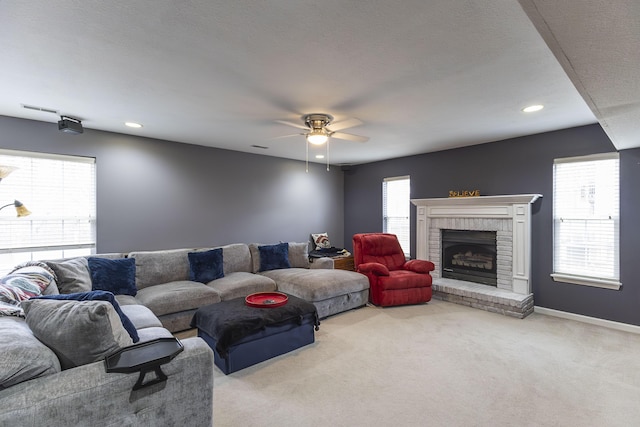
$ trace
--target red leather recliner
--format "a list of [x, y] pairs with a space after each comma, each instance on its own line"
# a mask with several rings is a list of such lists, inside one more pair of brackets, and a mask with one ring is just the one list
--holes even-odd
[[372, 304], [380, 306], [390, 306], [422, 303], [430, 301], [432, 294], [432, 278], [429, 272], [434, 270], [435, 266], [432, 262], [424, 260], [414, 260], [406, 261], [405, 256], [396, 235], [387, 233], [365, 233], [353, 235], [354, 262], [357, 272], [367, 275], [370, 285], [369, 299]]

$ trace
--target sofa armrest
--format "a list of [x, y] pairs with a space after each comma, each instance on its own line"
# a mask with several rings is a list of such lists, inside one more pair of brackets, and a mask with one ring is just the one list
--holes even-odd
[[112, 425], [181, 425], [187, 420], [195, 425], [212, 425], [213, 411], [213, 352], [201, 338], [189, 338], [182, 341], [185, 349], [170, 362], [162, 366], [164, 372], [168, 377], [167, 381], [134, 391], [133, 387], [139, 374], [106, 373], [103, 360], [24, 382], [0, 391], [0, 425], [19, 425], [29, 427], [41, 426], [44, 419], [50, 426], [83, 425], [101, 426]]
[[405, 263], [403, 267], [406, 270], [412, 271], [417, 273], [426, 274], [435, 269], [435, 265], [431, 261], [423, 260], [410, 260]]
[[334, 261], [332, 258], [326, 257], [323, 257], [319, 258], [312, 258], [312, 260], [310, 263], [310, 268], [313, 269], [334, 269]]
[[366, 275], [371, 274], [378, 276], [389, 276], [389, 272], [388, 268], [384, 265], [379, 263], [364, 263], [358, 265], [357, 270], [358, 272]]

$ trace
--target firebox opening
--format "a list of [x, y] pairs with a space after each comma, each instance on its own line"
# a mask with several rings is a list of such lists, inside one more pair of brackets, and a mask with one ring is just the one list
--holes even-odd
[[441, 236], [442, 242], [442, 277], [474, 282], [493, 286], [497, 286], [496, 231], [443, 230], [442, 230]]

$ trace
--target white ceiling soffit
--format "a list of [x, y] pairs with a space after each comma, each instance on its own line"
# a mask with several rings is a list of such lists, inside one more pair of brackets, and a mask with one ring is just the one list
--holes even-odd
[[580, 0], [568, 1], [546, 0], [520, 0], [522, 6], [582, 96], [617, 149], [621, 150], [640, 146], [640, 0]]
[[[52, 132], [57, 132], [57, 114], [22, 107], [34, 106], [81, 119], [87, 128], [300, 160], [306, 158], [304, 137], [277, 138], [297, 131], [276, 121], [300, 122], [306, 113], [328, 113], [338, 121], [356, 117], [364, 123], [346, 131], [371, 138], [365, 143], [331, 140], [329, 158], [332, 164], [355, 164], [436, 151], [593, 123], [597, 121], [519, 3], [507, 0], [416, 0], [363, 2], [350, 0], [234, 1], [193, 0], [189, 1], [0, 0], [0, 38], [2, 45], [0, 115], [52, 122]], [[610, 128], [616, 124], [614, 110], [634, 104], [639, 97], [627, 98], [633, 92], [602, 73], [592, 78], [579, 77]], [[542, 14], [562, 44], [565, 39], [573, 42], [583, 37], [581, 23], [562, 25], [567, 15], [560, 9], [558, 22]], [[577, 59], [570, 57], [578, 74], [590, 71], [590, 54], [577, 46]], [[600, 22], [582, 7], [582, 2], [572, 1], [572, 20], [582, 15], [590, 26]], [[602, 105], [599, 97], [607, 93], [612, 85], [622, 93], [611, 105]], [[525, 115], [520, 109], [531, 104], [545, 104], [543, 111]], [[323, 163], [314, 157], [327, 149], [310, 147], [310, 160]], [[140, 130], [124, 127], [126, 120], [144, 124]], [[556, 6], [550, 1], [541, 3], [553, 12]], [[622, 22], [630, 25], [630, 17], [622, 17]]]

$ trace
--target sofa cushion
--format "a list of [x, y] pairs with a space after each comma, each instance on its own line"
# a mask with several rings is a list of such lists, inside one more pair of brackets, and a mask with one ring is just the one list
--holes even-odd
[[60, 293], [56, 283], [55, 281], [52, 281], [45, 289], [42, 293], [42, 295], [56, 295]]
[[87, 258], [83, 257], [79, 257], [66, 260], [56, 261], [46, 261], [47, 265], [54, 270], [57, 276], [57, 285], [60, 292], [64, 294], [82, 292], [87, 292], [92, 290], [92, 285]]
[[382, 291], [399, 290], [428, 287], [432, 285], [432, 277], [428, 274], [419, 274], [405, 270], [389, 271], [389, 276], [378, 276], [378, 286]]
[[136, 269], [136, 286], [138, 290], [151, 286], [170, 282], [185, 281], [189, 280], [189, 268], [188, 253], [194, 251], [193, 249], [176, 249], [172, 250], [153, 251], [139, 252], [133, 252], [129, 254], [129, 258], [135, 259]]
[[308, 243], [304, 243], [288, 242], [288, 257], [291, 268], [310, 268], [310, 263], [308, 253]]
[[129, 295], [115, 295], [115, 298], [118, 303], [121, 307], [127, 305], [138, 305], [140, 304], [138, 300], [134, 297]]
[[219, 247], [223, 250], [223, 266], [225, 275], [235, 272], [244, 272], [251, 273], [253, 270], [251, 255], [248, 245], [242, 243], [232, 244]]
[[106, 356], [126, 346], [132, 345], [132, 341], [111, 303], [104, 301], [74, 301], [39, 299], [32, 299], [22, 302], [26, 317], [26, 322], [37, 338], [55, 352], [63, 370], [101, 360]]
[[54, 278], [53, 274], [43, 267], [35, 266], [25, 266], [18, 269], [0, 279], [0, 315], [18, 316], [23, 318], [24, 312], [20, 305], [20, 302], [35, 296], [40, 296], [50, 283], [54, 282]]
[[144, 328], [140, 330], [140, 341], [141, 343], [153, 340], [159, 338], [171, 338], [174, 336], [168, 330], [163, 327], [147, 327], [149, 328]]
[[263, 244], [253, 243], [252, 243], [248, 245], [250, 252], [252, 263], [252, 267], [251, 272], [254, 273], [258, 273], [260, 270], [260, 253], [258, 248], [259, 246], [263, 246]]
[[191, 320], [197, 309], [188, 310], [162, 315], [158, 317], [163, 327], [172, 332], [178, 332], [186, 330], [191, 329], [190, 324]]
[[215, 280], [209, 283], [208, 286], [215, 290], [219, 295], [221, 300], [225, 301], [233, 298], [244, 297], [252, 293], [259, 292], [272, 292], [276, 290], [276, 283], [270, 278], [257, 274], [242, 272], [235, 272], [227, 275], [223, 278]]
[[337, 296], [361, 291], [369, 288], [369, 282], [366, 276], [352, 271], [327, 269], [308, 269], [293, 268], [268, 271], [259, 274], [273, 279], [277, 283], [278, 291], [293, 295], [311, 302], [323, 300]]
[[379, 263], [384, 265], [391, 271], [403, 269], [406, 258], [396, 235], [388, 233], [365, 233], [354, 235], [353, 239], [354, 249], [354, 260], [357, 265], [368, 263]]
[[136, 299], [142, 304], [147, 307], [157, 316], [198, 308], [204, 305], [216, 303], [220, 301], [220, 296], [212, 289], [206, 285], [198, 282], [188, 281], [176, 281], [148, 287], [139, 290]]
[[113, 307], [121, 320], [122, 324], [134, 343], [138, 342], [139, 338], [135, 326], [122, 310], [113, 293], [107, 291], [98, 290], [94, 291], [68, 294], [51, 295], [36, 297], [34, 298], [41, 299], [66, 300], [85, 301], [108, 301]]
[[61, 368], [58, 358], [52, 351], [35, 337], [23, 319], [15, 317], [0, 317], [0, 334], [2, 338], [0, 346], [0, 390], [27, 380], [60, 372]]
[[135, 260], [127, 258], [116, 259], [96, 258], [93, 257], [88, 259], [88, 263], [92, 284], [92, 290], [101, 290], [108, 291], [116, 295], [122, 295], [120, 294], [135, 296], [137, 292], [135, 284], [135, 275], [136, 269]]
[[277, 269], [291, 268], [288, 257], [288, 243], [278, 243], [280, 244], [258, 246], [260, 257], [260, 271], [267, 271]]
[[158, 327], [162, 327], [162, 323], [160, 321], [153, 313], [150, 309], [140, 304], [134, 305], [122, 305], [120, 308], [124, 314], [128, 317], [137, 330], [138, 336], [141, 337], [140, 331], [145, 328]]
[[206, 284], [210, 281], [224, 277], [223, 262], [223, 250], [219, 248], [203, 251], [189, 252], [188, 257], [190, 268], [189, 280]]

